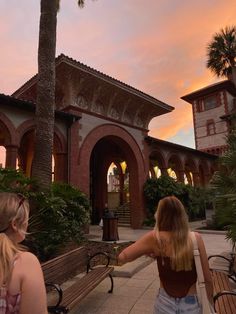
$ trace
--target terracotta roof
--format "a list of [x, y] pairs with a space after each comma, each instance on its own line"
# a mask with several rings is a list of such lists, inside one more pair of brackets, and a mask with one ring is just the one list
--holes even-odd
[[[57, 66], [63, 62], [72, 65], [85, 72], [95, 75], [101, 79], [112, 83], [120, 88], [124, 89], [129, 92], [143, 98], [148, 101], [153, 103], [161, 107], [167, 111], [171, 111], [175, 108], [145, 93], [135, 88], [116, 79], [99, 71], [88, 66], [78, 61], [63, 54], [60, 54], [56, 59], [56, 66]], [[20, 94], [23, 90], [34, 84], [37, 79], [37, 74], [36, 74], [12, 94], [12, 96], [16, 96]]]
[[194, 100], [200, 97], [202, 97], [221, 90], [226, 90], [234, 96], [236, 96], [236, 90], [235, 86], [232, 81], [228, 80], [226, 80], [213, 84], [207, 86], [191, 93], [181, 97], [181, 99], [182, 99], [190, 103]]
[[[20, 99], [16, 98], [12, 96], [7, 95], [0, 93], [0, 105], [3, 104], [16, 107], [24, 110], [34, 112], [35, 110], [36, 104], [33, 102]], [[55, 116], [66, 120], [70, 120], [72, 121], [76, 119], [77, 121], [80, 117], [78, 116], [70, 113], [62, 112], [64, 111], [55, 110]]]
[[179, 150], [193, 152], [191, 153], [202, 155], [204, 158], [204, 156], [208, 158], [217, 159], [218, 157], [214, 155], [206, 153], [202, 151], [188, 147], [174, 143], [163, 140], [149, 136], [148, 136], [144, 138], [148, 143], [155, 144], [165, 145], [173, 148]]

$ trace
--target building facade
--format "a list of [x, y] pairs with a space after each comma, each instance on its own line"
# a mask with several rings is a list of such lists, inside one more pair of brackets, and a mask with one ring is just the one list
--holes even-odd
[[221, 82], [211, 85], [181, 97], [184, 100], [188, 102], [192, 105], [195, 140], [196, 148], [201, 151], [216, 155], [223, 155], [227, 148], [226, 138], [229, 133], [231, 125], [230, 119], [227, 118], [236, 110], [236, 89], [232, 81], [226, 80]]
[[[130, 214], [129, 221], [132, 228], [140, 228], [146, 216], [145, 201], [143, 195], [143, 186], [148, 177], [157, 175], [156, 168], [162, 174], [168, 174], [170, 169], [179, 181], [195, 185], [207, 185], [216, 168], [216, 157], [204, 152], [154, 138], [148, 136], [148, 127], [150, 120], [154, 117], [171, 112], [174, 108], [134, 88], [70, 58], [61, 54], [56, 60], [56, 106], [53, 155], [54, 163], [54, 180], [58, 181], [67, 182], [77, 187], [89, 197], [92, 210], [92, 223], [98, 223], [108, 203], [108, 189], [107, 178], [108, 170], [111, 164], [116, 165], [119, 182], [120, 197], [119, 201], [121, 205], [128, 201]], [[10, 96], [0, 94], [0, 144], [6, 148], [6, 167], [16, 168], [18, 166], [30, 177], [32, 167], [34, 136], [35, 123], [34, 118], [37, 84], [37, 74]], [[128, 192], [123, 193], [128, 179]]]

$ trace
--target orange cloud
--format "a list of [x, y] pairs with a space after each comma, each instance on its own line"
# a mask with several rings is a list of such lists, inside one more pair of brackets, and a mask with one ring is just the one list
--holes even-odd
[[[149, 0], [148, 3], [142, 0], [111, 1], [107, 0], [87, 1], [84, 9], [78, 9], [76, 1], [61, 1], [61, 9], [58, 16], [57, 43], [57, 53], [64, 53], [71, 57], [124, 82], [165, 102], [175, 107], [173, 112], [153, 119], [150, 124], [150, 135], [165, 139], [171, 138], [182, 130], [189, 130], [192, 126], [192, 117], [191, 106], [179, 98], [186, 94], [216, 81], [215, 77], [206, 69], [206, 45], [211, 39], [213, 34], [223, 27], [235, 24], [236, 19], [235, 0], [181, 0], [174, 0], [170, 1], [162, 0]], [[10, 93], [22, 84], [37, 72], [38, 21], [39, 17], [39, 2], [21, 0], [21, 10], [10, 1], [0, 2], [0, 27], [1, 53], [0, 65], [1, 71], [0, 82], [1, 92]]]

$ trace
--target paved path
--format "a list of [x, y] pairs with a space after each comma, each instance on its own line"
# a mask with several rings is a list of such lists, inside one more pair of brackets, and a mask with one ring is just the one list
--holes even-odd
[[[124, 277], [114, 277], [114, 290], [112, 295], [107, 293], [110, 287], [110, 279], [105, 280], [93, 291], [86, 297], [74, 313], [91, 314], [142, 314], [148, 314], [153, 313], [153, 306], [155, 298], [159, 285], [158, 271], [155, 262], [151, 262], [148, 266], [137, 272], [130, 278]], [[219, 254], [230, 251], [231, 247], [230, 243], [225, 240], [225, 235], [221, 233], [214, 234], [210, 233], [202, 233], [202, 235], [208, 255], [215, 254]], [[119, 233], [120, 241], [135, 240], [149, 230], [143, 229], [135, 230], [124, 227], [119, 227]], [[91, 226], [90, 232], [91, 236], [91, 240], [94, 237], [97, 241], [102, 238], [102, 230], [97, 226]], [[195, 230], [196, 224], [192, 224], [191, 228]], [[126, 267], [132, 269], [132, 262]]]

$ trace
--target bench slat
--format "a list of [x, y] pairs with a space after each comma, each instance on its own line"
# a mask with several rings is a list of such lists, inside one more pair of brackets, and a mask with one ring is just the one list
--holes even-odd
[[74, 307], [77, 304], [90, 292], [113, 271], [114, 267], [99, 267], [99, 269], [95, 269], [90, 272], [83, 277], [77, 280], [73, 285], [66, 289], [63, 293], [63, 298], [62, 305], [67, 307], [70, 309]]
[[[43, 271], [45, 282], [48, 283], [61, 284], [81, 273], [83, 273], [82, 277], [78, 277], [74, 283], [63, 291], [63, 295], [62, 300], [60, 306], [64, 306], [69, 309], [71, 309], [77, 305], [78, 305], [81, 300], [90, 292], [102, 281], [107, 277], [110, 276], [114, 269], [114, 267], [109, 266], [107, 267], [103, 265], [94, 268], [87, 273], [85, 272], [87, 268], [88, 258], [87, 250], [83, 247], [80, 247], [46, 262], [41, 265]], [[112, 292], [113, 286], [113, 281], [111, 277], [111, 290], [108, 292]]]
[[41, 265], [43, 270], [44, 278], [46, 282], [51, 282], [55, 283], [60, 284], [74, 276], [76, 273], [85, 271], [88, 258], [87, 255], [87, 251], [82, 247], [62, 255], [46, 262]]
[[[215, 305], [217, 313], [228, 314], [235, 314], [236, 312], [236, 298], [232, 296], [228, 295], [223, 295], [225, 296], [221, 296], [216, 302], [216, 305]], [[212, 270], [212, 275], [214, 290], [214, 294], [225, 290], [230, 291], [232, 291], [229, 280], [228, 276], [224, 273], [219, 271]]]

